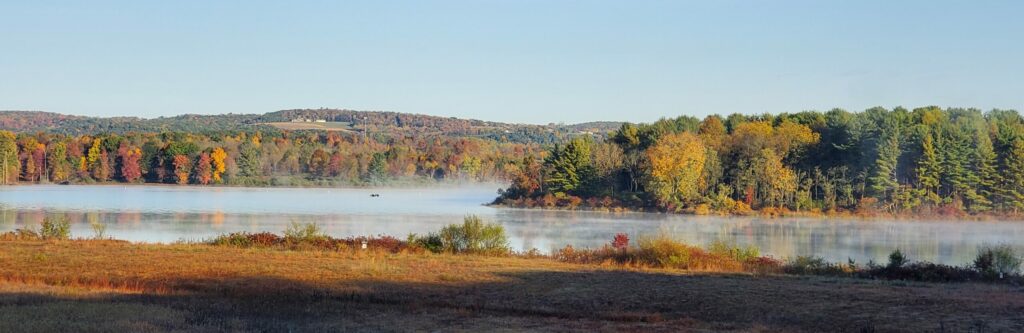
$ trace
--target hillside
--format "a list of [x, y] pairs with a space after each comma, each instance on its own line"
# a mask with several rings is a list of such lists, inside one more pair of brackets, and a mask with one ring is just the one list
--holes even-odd
[[547, 143], [556, 141], [567, 135], [586, 132], [602, 135], [620, 127], [621, 122], [596, 122], [574, 125], [538, 125], [502, 123], [479, 120], [382, 111], [361, 111], [338, 109], [293, 109], [260, 114], [183, 115], [171, 117], [150, 118], [126, 117], [86, 117], [38, 111], [0, 111], [0, 130], [24, 133], [42, 132], [75, 135], [103, 133], [150, 132], [212, 132], [261, 130], [265, 131], [282, 130], [324, 130], [364, 132], [376, 135], [402, 136], [417, 135], [470, 136], [517, 142], [532, 142]]

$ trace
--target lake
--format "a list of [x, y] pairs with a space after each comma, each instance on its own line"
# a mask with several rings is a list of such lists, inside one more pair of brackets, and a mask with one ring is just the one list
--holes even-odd
[[665, 214], [584, 212], [495, 208], [482, 205], [494, 198], [500, 184], [408, 189], [246, 188], [210, 187], [84, 185], [37, 185], [0, 187], [0, 232], [38, 225], [47, 214], [63, 214], [72, 222], [72, 237], [92, 237], [91, 222], [106, 223], [108, 237], [142, 242], [166, 242], [207, 239], [223, 233], [268, 231], [280, 233], [289, 222], [315, 222], [332, 236], [391, 235], [403, 239], [410, 233], [427, 233], [452, 223], [461, 223], [462, 217], [471, 213], [504, 225], [516, 250], [538, 249], [544, 252], [567, 245], [578, 247], [595, 247], [609, 243], [616, 233], [625, 232], [634, 240], [640, 235], [667, 233], [687, 242], [704, 245], [716, 240], [755, 245], [764, 253], [782, 258], [800, 255], [815, 255], [843, 263], [849, 258], [862, 262], [869, 260], [884, 262], [891, 251], [900, 247], [911, 259], [950, 264], [965, 264], [972, 260], [979, 245], [1005, 243], [1024, 251], [1024, 223], [1003, 221], [901, 221], [816, 218], [789, 218], [709, 217]]

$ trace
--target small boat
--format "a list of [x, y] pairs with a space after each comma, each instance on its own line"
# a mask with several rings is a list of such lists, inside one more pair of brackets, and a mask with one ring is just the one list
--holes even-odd
[[380, 197], [380, 194], [374, 193], [369, 196], [373, 197]]

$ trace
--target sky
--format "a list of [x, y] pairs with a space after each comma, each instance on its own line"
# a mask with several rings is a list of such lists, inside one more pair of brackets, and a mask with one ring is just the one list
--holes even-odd
[[684, 115], [779, 113], [838, 108], [861, 110], [875, 106], [928, 106], [1022, 109], [1024, 95], [1024, 1], [598, 1], [518, 0], [496, 1], [45, 1], [0, 0], [0, 110], [38, 110], [80, 115], [157, 117], [182, 114], [261, 113], [285, 109], [321, 107], [392, 111], [537, 124], [607, 120], [640, 122]]

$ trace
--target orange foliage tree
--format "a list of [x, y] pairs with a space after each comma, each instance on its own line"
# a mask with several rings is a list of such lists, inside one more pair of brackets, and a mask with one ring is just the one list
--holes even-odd
[[184, 155], [175, 155], [173, 158], [173, 165], [177, 183], [183, 185], [188, 184], [189, 180], [189, 176], [191, 171], [191, 162], [188, 156]]

